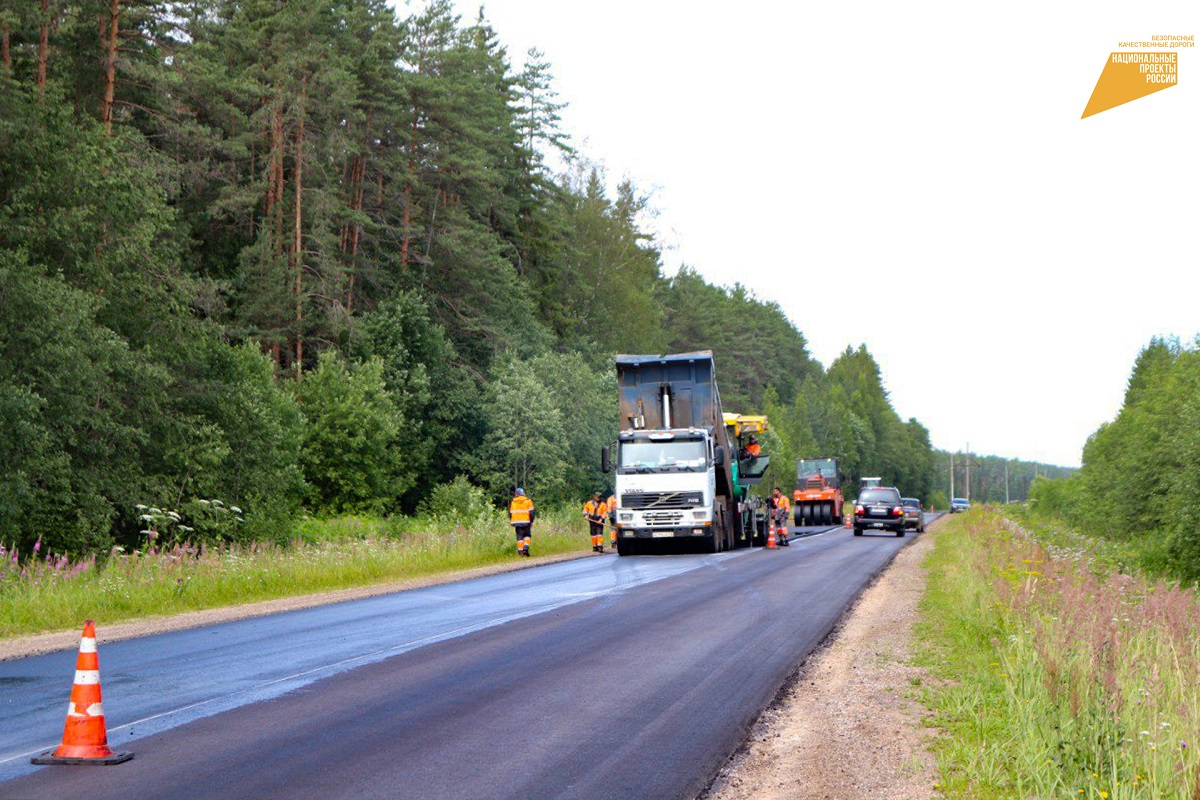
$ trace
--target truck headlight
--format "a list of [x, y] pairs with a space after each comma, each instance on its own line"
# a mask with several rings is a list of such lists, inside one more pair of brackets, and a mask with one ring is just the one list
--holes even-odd
[[631, 522], [633, 519], [633, 513], [620, 513], [618, 516], [620, 521], [625, 522]]
[[700, 520], [706, 520], [709, 515], [709, 509], [698, 509], [693, 511], [693, 515], [695, 519]]

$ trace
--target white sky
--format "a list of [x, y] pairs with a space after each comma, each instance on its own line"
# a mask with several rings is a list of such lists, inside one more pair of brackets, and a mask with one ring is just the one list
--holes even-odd
[[[878, 361], [897, 412], [926, 424], [936, 446], [1077, 466], [1086, 437], [1118, 411], [1133, 360], [1153, 335], [1175, 334], [1189, 341], [1200, 331], [1200, 224], [1200, 54], [1181, 49], [1179, 85], [1083, 120], [1079, 119], [1105, 62], [1121, 40], [1147, 40], [1154, 34], [1200, 34], [1200, 4], [1194, 0], [1015, 2], [985, 5], [957, 2], [762, 2], [750, 4], [613, 0], [586, 4], [556, 0], [487, 0], [485, 12], [518, 70], [528, 46], [541, 48], [552, 65], [568, 131], [587, 156], [604, 162], [613, 181], [627, 175], [652, 196], [668, 274], [688, 263], [715, 284], [744, 283], [761, 298], [777, 300], [826, 367], [845, 346], [865, 343]], [[464, 20], [474, 20], [479, 3], [458, 1]]]

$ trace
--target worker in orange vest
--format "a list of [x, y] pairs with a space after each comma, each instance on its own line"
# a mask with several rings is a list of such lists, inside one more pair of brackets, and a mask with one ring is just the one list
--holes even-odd
[[610, 527], [611, 547], [615, 550], [617, 546], [616, 513], [617, 501], [615, 495], [610, 495], [606, 503], [607, 515]]
[[739, 456], [739, 460], [756, 459], [762, 454], [762, 449], [756, 438], [752, 435], [750, 435], [746, 444], [740, 451]]
[[515, 529], [518, 554], [526, 557], [530, 557], [531, 527], [536, 514], [534, 503], [526, 495], [522, 488], [517, 488], [509, 505], [510, 523]]
[[607, 513], [607, 503], [601, 499], [601, 492], [595, 492], [592, 499], [583, 505], [583, 514], [589, 523], [592, 543], [593, 552], [603, 552], [604, 548], [603, 526], [605, 517]]
[[790, 510], [790, 501], [782, 492], [781, 487], [774, 487], [770, 500], [772, 509], [771, 513], [776, 525], [780, 546], [788, 546], [788, 527], [787, 523]]

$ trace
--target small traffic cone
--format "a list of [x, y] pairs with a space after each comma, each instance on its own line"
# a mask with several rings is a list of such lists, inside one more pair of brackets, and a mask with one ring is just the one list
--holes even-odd
[[777, 549], [776, 527], [773, 519], [771, 519], [769, 523], [766, 547], [768, 549]]
[[121, 763], [133, 758], [133, 752], [114, 752], [107, 744], [106, 726], [102, 705], [95, 629], [93, 620], [87, 620], [82, 634], [75, 675], [62, 741], [58, 748], [31, 759], [31, 763], [37, 765], [108, 765]]
[[845, 522], [844, 527], [849, 530], [852, 526], [852, 520], [849, 515], [845, 515]]

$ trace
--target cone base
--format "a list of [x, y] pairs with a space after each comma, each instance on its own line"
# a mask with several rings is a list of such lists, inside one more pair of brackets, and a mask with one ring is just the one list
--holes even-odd
[[133, 758], [134, 754], [130, 752], [114, 752], [107, 756], [91, 757], [64, 757], [54, 756], [51, 750], [41, 755], [30, 759], [30, 763], [36, 765], [113, 765], [125, 762]]

